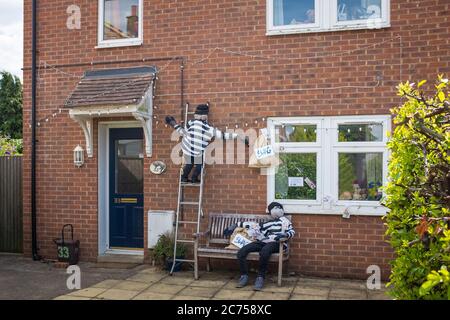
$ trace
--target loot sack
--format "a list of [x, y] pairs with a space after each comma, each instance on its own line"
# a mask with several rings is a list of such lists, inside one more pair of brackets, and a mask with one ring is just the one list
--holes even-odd
[[260, 134], [256, 140], [252, 147], [252, 152], [249, 159], [249, 167], [256, 168], [268, 168], [272, 167], [279, 166], [281, 162], [276, 154], [275, 154], [273, 146], [269, 143], [267, 129], [262, 129], [264, 130], [260, 130]]
[[253, 242], [247, 232], [247, 228], [236, 228], [230, 238], [230, 245], [225, 248], [228, 249], [239, 249], [248, 244], [252, 242]]

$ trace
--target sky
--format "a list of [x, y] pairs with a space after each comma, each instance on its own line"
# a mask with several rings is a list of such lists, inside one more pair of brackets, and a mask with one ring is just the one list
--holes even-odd
[[22, 79], [23, 55], [23, 0], [0, 0], [0, 71], [6, 70]]

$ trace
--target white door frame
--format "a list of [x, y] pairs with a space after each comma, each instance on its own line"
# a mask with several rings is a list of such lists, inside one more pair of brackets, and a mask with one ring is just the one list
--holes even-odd
[[145, 250], [131, 250], [111, 249], [109, 245], [109, 129], [114, 128], [142, 128], [142, 124], [138, 121], [134, 121], [99, 121], [98, 124], [98, 255], [111, 254], [120, 254], [143, 255]]

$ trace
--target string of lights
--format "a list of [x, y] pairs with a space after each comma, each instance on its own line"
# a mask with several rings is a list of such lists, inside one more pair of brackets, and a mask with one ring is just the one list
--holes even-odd
[[[375, 83], [370, 85], [346, 85], [322, 87], [304, 88], [266, 89], [241, 90], [229, 91], [194, 92], [186, 94], [193, 96], [202, 95], [248, 94], [265, 93], [313, 91], [321, 90], [360, 89], [371, 89], [380, 86], [380, 80]], [[253, 59], [277, 61], [282, 60], [292, 60], [303, 58], [297, 54], [285, 54], [278, 56], [252, 54], [247, 52], [240, 51], [235, 51], [220, 47], [214, 47], [203, 57], [197, 60], [186, 62], [186, 66], [194, 67], [210, 59], [215, 52], [222, 52], [226, 54], [247, 57]], [[312, 56], [307, 57], [312, 58], [342, 57], [342, 56], [376, 47], [399, 39], [400, 55], [402, 59], [402, 49], [403, 45], [401, 36], [397, 35], [369, 45], [347, 50], [334, 52], [320, 52], [316, 53]], [[65, 71], [40, 59], [38, 68], [39, 72], [38, 85], [44, 85], [44, 80], [48, 69], [65, 76], [78, 79], [82, 78], [84, 74], [76, 74]], [[46, 116], [37, 120], [37, 127], [62, 113], [61, 107], [58, 107]], [[83, 100], [87, 100], [110, 93], [114, 91], [132, 84], [136, 79], [123, 83], [119, 86], [96, 95], [87, 97]], [[174, 57], [157, 70], [156, 80], [158, 75], [168, 68], [178, 58]], [[157, 95], [159, 97], [166, 97], [179, 95], [179, 93], [166, 93]], [[264, 119], [266, 117], [262, 117], [249, 122], [251, 123], [255, 121]], [[402, 75], [402, 68], [400, 62], [400, 80]], [[156, 92], [156, 81], [154, 81], [154, 89]], [[156, 126], [160, 120], [156, 120]], [[92, 61], [91, 65], [95, 65]], [[248, 126], [248, 123], [243, 126]]]

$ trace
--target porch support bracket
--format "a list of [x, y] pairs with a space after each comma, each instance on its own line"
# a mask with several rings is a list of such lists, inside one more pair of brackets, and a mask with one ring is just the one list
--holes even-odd
[[141, 124], [143, 129], [145, 141], [145, 150], [147, 158], [152, 156], [152, 118], [150, 115], [139, 112], [134, 112], [133, 115], [137, 121], [138, 120]]
[[86, 147], [86, 151], [89, 158], [93, 158], [93, 122], [92, 118], [83, 117], [71, 114], [70, 117], [78, 123], [81, 127], [84, 133], [85, 137]]

